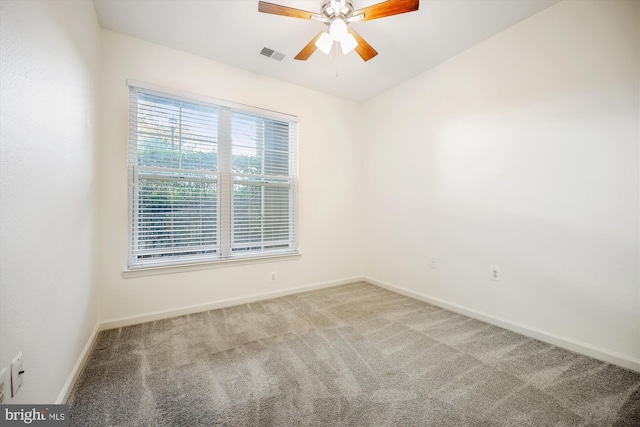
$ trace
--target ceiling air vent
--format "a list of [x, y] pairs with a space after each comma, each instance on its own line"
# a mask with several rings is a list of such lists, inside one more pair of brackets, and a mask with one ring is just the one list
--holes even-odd
[[279, 52], [277, 52], [273, 50], [266, 47], [263, 47], [260, 53], [262, 55], [273, 59], [278, 61], [282, 61], [283, 58], [284, 60], [285, 55]]

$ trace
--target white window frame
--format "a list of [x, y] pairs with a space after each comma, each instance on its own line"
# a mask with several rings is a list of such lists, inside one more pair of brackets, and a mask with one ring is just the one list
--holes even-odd
[[[206, 264], [223, 264], [233, 261], [267, 260], [280, 256], [287, 257], [299, 255], [298, 230], [298, 165], [297, 161], [298, 127], [297, 117], [286, 114], [165, 88], [132, 80], [127, 80], [130, 92], [129, 101], [128, 169], [129, 201], [129, 228], [128, 271], [195, 266]], [[140, 257], [142, 252], [139, 248], [139, 189], [137, 185], [139, 178], [146, 174], [153, 178], [153, 172], [157, 171], [155, 178], [167, 179], [172, 182], [177, 180], [167, 177], [166, 173], [175, 173], [174, 177], [184, 172], [165, 167], [139, 166], [137, 162], [138, 136], [138, 96], [140, 92], [188, 103], [203, 104], [216, 108], [218, 112], [217, 159], [217, 170], [201, 171], [207, 175], [198, 179], [190, 176], [189, 181], [193, 182], [203, 180], [216, 183], [217, 207], [216, 219], [217, 225], [216, 254], [179, 256], [174, 253], [146, 260]], [[275, 241], [252, 242], [249, 246], [253, 249], [245, 251], [238, 251], [241, 245], [234, 243], [234, 213], [235, 209], [234, 188], [235, 184], [248, 184], [262, 188], [261, 209], [265, 208], [264, 189], [277, 186], [289, 188], [287, 201], [288, 205], [288, 224], [285, 219], [284, 228], [288, 227], [288, 237], [279, 248], [265, 249], [265, 246], [275, 246]], [[264, 169], [266, 149], [262, 152], [262, 174], [258, 175], [234, 172], [232, 162], [233, 139], [231, 125], [232, 114], [240, 114], [259, 120], [282, 124], [286, 123], [288, 127], [288, 175], [268, 176]], [[264, 237], [264, 223], [260, 222], [260, 233]], [[256, 250], [256, 243], [260, 243], [261, 250]]]

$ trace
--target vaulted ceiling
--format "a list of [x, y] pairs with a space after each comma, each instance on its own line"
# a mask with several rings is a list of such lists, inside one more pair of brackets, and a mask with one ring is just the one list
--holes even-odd
[[[350, 25], [380, 53], [366, 63], [354, 52], [345, 56], [341, 53], [326, 55], [318, 50], [306, 61], [294, 61], [294, 56], [315, 36], [326, 27], [324, 23], [262, 13], [258, 13], [258, 0], [93, 0], [100, 24], [103, 28], [204, 57], [246, 70], [358, 102], [363, 102], [413, 77], [554, 4], [559, 0], [421, 0], [418, 11]], [[268, 0], [278, 4], [319, 13], [323, 0]], [[259, 54], [264, 46], [286, 55], [282, 62]], [[359, 9], [380, 2], [367, 0], [353, 0], [354, 8]]]

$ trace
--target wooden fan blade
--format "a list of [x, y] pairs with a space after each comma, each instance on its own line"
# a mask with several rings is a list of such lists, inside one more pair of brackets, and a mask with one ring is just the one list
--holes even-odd
[[375, 49], [354, 30], [350, 28], [349, 31], [354, 37], [358, 43], [358, 44], [355, 48], [356, 51], [361, 57], [365, 62], [375, 57], [378, 53]]
[[418, 10], [419, 6], [419, 0], [388, 0], [353, 12], [353, 16], [363, 15], [365, 16], [359, 22], [371, 20]]
[[305, 19], [312, 19], [312, 17], [320, 17], [318, 14], [306, 11], [261, 1], [259, 1], [259, 5], [258, 10], [259, 12], [272, 14], [296, 18]]
[[322, 31], [310, 41], [296, 56], [296, 57], [293, 59], [306, 61], [316, 50], [317, 48], [315, 44], [316, 42], [320, 37], [323, 33], [325, 31]]

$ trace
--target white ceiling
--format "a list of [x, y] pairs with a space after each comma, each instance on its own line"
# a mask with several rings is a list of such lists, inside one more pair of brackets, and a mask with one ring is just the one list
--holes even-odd
[[[358, 102], [363, 102], [395, 86], [557, 2], [559, 0], [422, 0], [418, 11], [360, 23], [351, 24], [380, 54], [366, 63], [354, 52], [344, 57], [341, 53], [333, 59], [317, 50], [307, 62], [292, 59], [325, 25], [318, 22], [267, 14], [258, 13], [258, 0], [93, 0], [100, 24], [104, 28], [200, 56], [243, 69]], [[319, 13], [322, 0], [269, 0], [270, 2]], [[258, 54], [264, 46], [285, 54], [286, 58], [280, 62]], [[380, 2], [365, 0], [353, 0], [354, 8], [358, 9]]]

